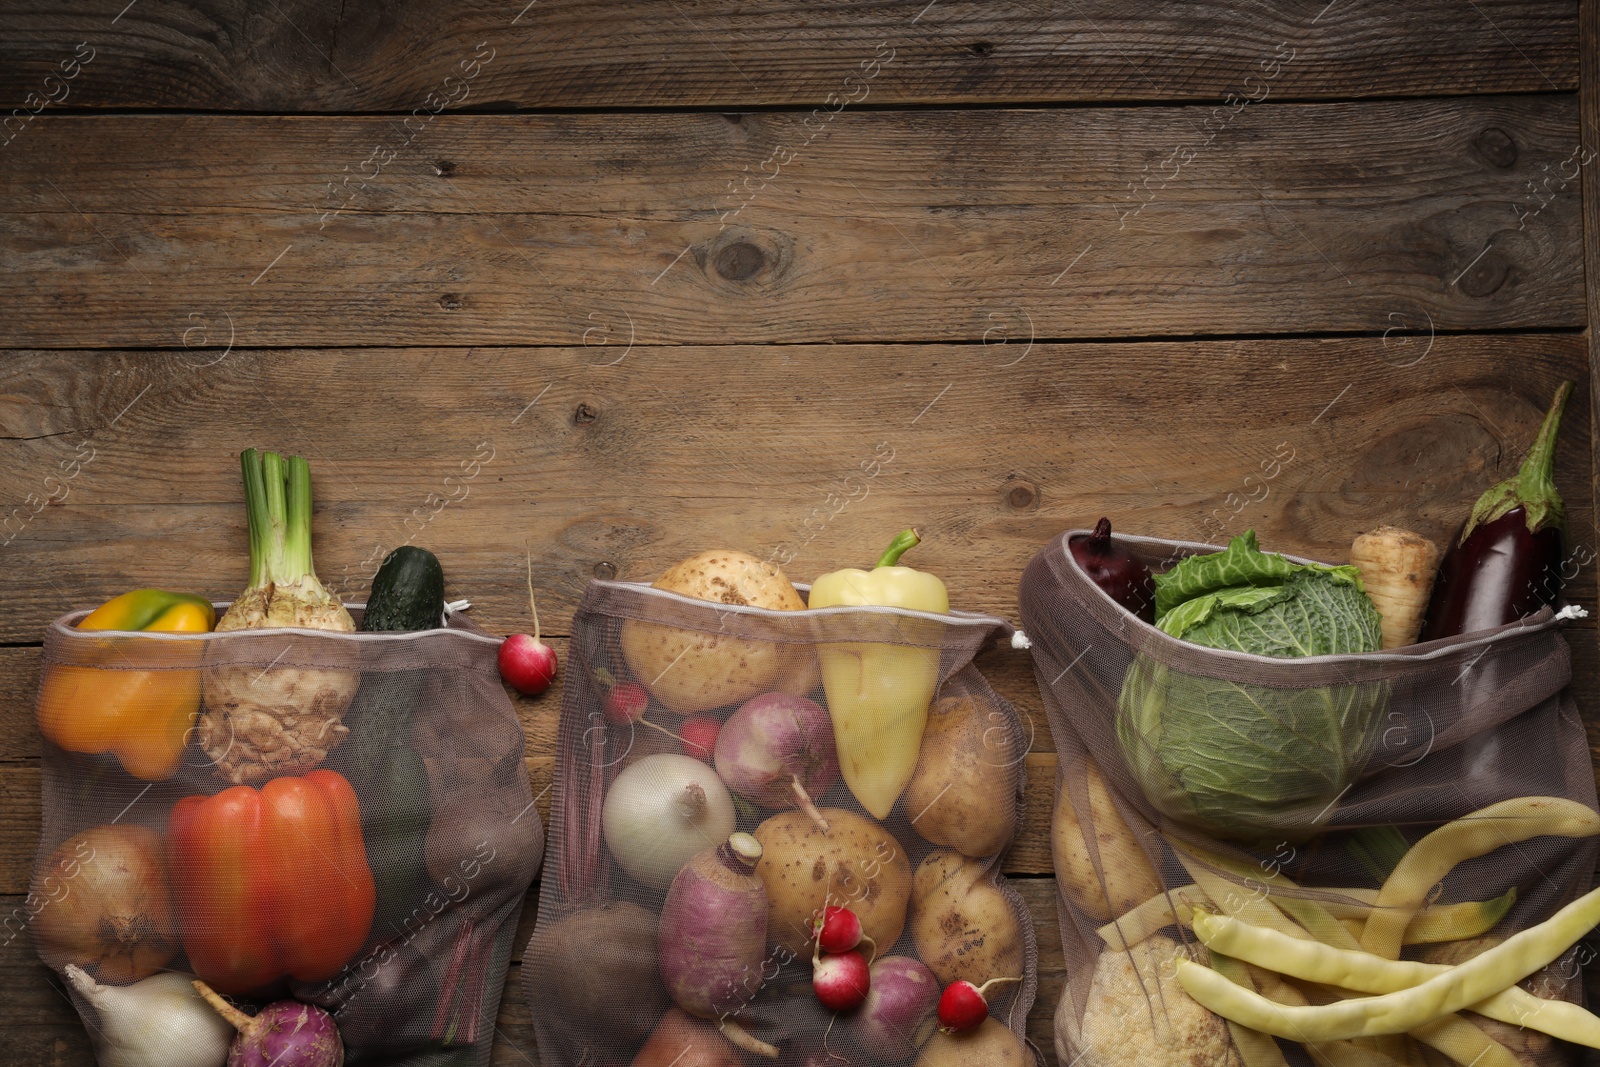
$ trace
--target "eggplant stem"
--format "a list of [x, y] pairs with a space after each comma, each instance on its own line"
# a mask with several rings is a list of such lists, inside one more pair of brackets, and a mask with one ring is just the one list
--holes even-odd
[[196, 978], [192, 984], [198, 994], [224, 1019], [242, 1034], [250, 1034], [256, 1027], [256, 1020], [229, 1003], [207, 984]]
[[797, 807], [809, 817], [825, 836], [832, 830], [830, 824], [817, 807], [797, 775], [791, 775], [791, 787], [795, 797]]
[[777, 1059], [780, 1053], [777, 1047], [752, 1035], [731, 1018], [723, 1018], [719, 1024], [719, 1028], [724, 1035], [737, 1048], [768, 1059]]

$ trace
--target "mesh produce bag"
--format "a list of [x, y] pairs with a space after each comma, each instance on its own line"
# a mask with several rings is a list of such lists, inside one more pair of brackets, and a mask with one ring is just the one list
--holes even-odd
[[[768, 1062], [851, 1065], [906, 1063], [935, 1028], [931, 1012], [941, 986], [954, 979], [1019, 978], [990, 988], [991, 1021], [1017, 1054], [1035, 991], [1036, 945], [1024, 902], [998, 871], [997, 860], [1020, 820], [1026, 739], [1014, 709], [995, 694], [970, 660], [989, 641], [1012, 632], [1003, 620], [959, 612], [943, 616], [887, 607], [783, 611], [708, 603], [635, 583], [591, 581], [576, 614], [560, 721], [552, 813], [551, 860], [541, 885], [538, 923], [522, 967], [543, 1064], [716, 1064]], [[923, 671], [932, 699], [910, 783], [865, 807], [848, 781], [826, 770], [807, 772], [825, 834], [778, 776], [775, 790], [759, 790], [743, 776], [757, 761], [745, 747], [752, 739], [792, 737], [811, 748], [811, 767], [832, 762], [834, 722], [855, 738], [887, 727], [892, 704], [917, 687]], [[851, 907], [876, 945], [871, 997], [889, 999], [835, 1016], [812, 993], [813, 917], [826, 903]], [[687, 756], [681, 743], [620, 711], [650, 690], [646, 721], [693, 739], [695, 722], [667, 710], [662, 698], [721, 724], [714, 766]], [[749, 871], [725, 842], [747, 830], [761, 845], [760, 861]], [[808, 727], [787, 733], [746, 729], [774, 708]], [[855, 702], [833, 672], [856, 667], [872, 700]], [[722, 907], [724, 887], [749, 893], [733, 908]], [[696, 905], [716, 920], [694, 922]]]
[[[1427, 1035], [1335, 1043], [1311, 1050], [1295, 1042], [1242, 1034], [1190, 999], [1175, 974], [1181, 960], [1210, 961], [1221, 973], [1281, 1003], [1328, 1003], [1338, 994], [1260, 966], [1209, 954], [1190, 923], [1195, 908], [1261, 925], [1285, 925], [1342, 948], [1393, 944], [1403, 959], [1455, 964], [1548, 917], [1590, 887], [1597, 849], [1595, 832], [1596, 787], [1584, 727], [1564, 688], [1570, 677], [1569, 651], [1549, 608], [1512, 626], [1387, 652], [1286, 659], [1217, 650], [1171, 637], [1119, 607], [1074, 563], [1067, 543], [1074, 530], [1036, 554], [1021, 577], [1020, 608], [1060, 759], [1052, 835], [1068, 981], [1056, 1013], [1056, 1046], [1062, 1063], [1100, 1064], [1419, 1063], [1468, 1062], [1566, 1064], [1569, 1047], [1534, 1030], [1465, 1012]], [[1444, 851], [1444, 866], [1408, 880], [1421, 910], [1402, 904], [1408, 894], [1374, 896], [1405, 849], [1438, 827], [1502, 804]], [[1581, 944], [1522, 984], [1546, 998], [1581, 1000]], [[1118, 542], [1156, 572], [1212, 546], [1119, 535]]]
[[[30, 905], [33, 938], [45, 962], [65, 975], [102, 1065], [117, 1062], [78, 968], [100, 984], [124, 985], [160, 971], [195, 974], [248, 1010], [287, 996], [322, 1006], [337, 1022], [348, 1063], [451, 1067], [487, 1064], [516, 922], [542, 855], [543, 834], [525, 770], [523, 733], [496, 671], [497, 642], [458, 614], [444, 628], [408, 633], [334, 633], [289, 628], [189, 634], [76, 630], [81, 611], [56, 621], [46, 634], [39, 706], [44, 733], [43, 824]], [[273, 707], [283, 735], [256, 734], [248, 751], [219, 732], [216, 722], [242, 735], [251, 702]], [[190, 726], [202, 704], [214, 725]]]

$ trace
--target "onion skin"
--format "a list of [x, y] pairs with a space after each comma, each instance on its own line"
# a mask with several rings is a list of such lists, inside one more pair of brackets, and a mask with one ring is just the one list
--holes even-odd
[[733, 834], [726, 844], [700, 852], [676, 875], [661, 911], [658, 949], [661, 977], [674, 1001], [689, 1014], [711, 1019], [737, 1010], [753, 997], [761, 985], [767, 926], [767, 899], [763, 883], [752, 873], [761, 845], [749, 834]]
[[64, 841], [35, 875], [32, 894], [41, 904], [33, 922], [33, 935], [42, 959], [54, 968], [76, 963], [98, 981], [122, 986], [154, 974], [177, 954], [179, 944], [160, 836], [146, 827], [127, 824], [92, 827]]
[[606, 794], [602, 815], [603, 834], [609, 851], [628, 875], [644, 885], [660, 888], [668, 887], [682, 868], [709, 842], [723, 841], [735, 830], [736, 820], [731, 794], [713, 769], [700, 761], [678, 753], [657, 753], [635, 761], [618, 774]]
[[777, 692], [760, 695], [746, 702], [730, 716], [717, 737], [714, 765], [726, 784], [735, 792], [762, 806], [783, 809], [808, 806], [810, 799], [823, 793], [838, 780], [840, 770], [831, 716], [824, 707], [806, 698]]
[[729, 1041], [712, 1025], [691, 1017], [679, 1009], [673, 1009], [665, 1015], [648, 1040], [632, 1061], [632, 1067], [745, 1067], [746, 1061]]
[[1153, 578], [1145, 564], [1112, 539], [1110, 519], [1102, 517], [1091, 534], [1071, 537], [1068, 547], [1074, 560], [1093, 582], [1122, 607], [1149, 624], [1155, 623], [1155, 591]]

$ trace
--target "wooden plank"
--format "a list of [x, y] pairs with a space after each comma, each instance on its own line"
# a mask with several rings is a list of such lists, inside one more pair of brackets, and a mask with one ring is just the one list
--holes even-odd
[[0, 245], [12, 269], [0, 277], [0, 345], [77, 347], [234, 345], [698, 343], [966, 340], [1582, 326], [1584, 320], [1577, 197], [1556, 197], [1541, 208], [1528, 191], [1577, 139], [1577, 100], [1567, 95], [1229, 107], [846, 113], [820, 124], [798, 115], [442, 116], [408, 149], [398, 119], [335, 117], [42, 116], [18, 156], [5, 155], [10, 193], [0, 205]]
[[[1205, 32], [1196, 32], [1195, 9], [1174, 0], [1160, 0], [1134, 11], [1106, 0], [1043, 9], [1023, 3], [814, 2], [775, 8], [716, 0], [666, 10], [640, 1], [608, 6], [603, 17], [576, 0], [553, 0], [529, 5], [476, 2], [444, 8], [414, 0], [346, 11], [304, 0], [256, 8], [237, 0], [147, 0], [128, 11], [68, 11], [24, 0], [0, 4], [0, 98], [9, 106], [37, 107], [29, 92], [63, 107], [197, 108], [272, 111], [407, 111], [433, 100], [474, 108], [831, 106], [827, 93], [884, 104], [1219, 99], [1228, 91], [1250, 92], [1273, 57], [1292, 56], [1280, 90], [1297, 98], [1575, 89], [1578, 81], [1573, 2], [1481, 0], [1470, 13], [1444, 0], [1412, 0], [1398, 8], [1371, 0], [1345, 0], [1333, 9], [1312, 2], [1286, 10], [1249, 6], [1205, 11]], [[60, 67], [82, 41], [87, 64]]]
[[[317, 491], [316, 562], [325, 581], [357, 598], [382, 551], [410, 537], [439, 553], [451, 596], [471, 598], [480, 625], [502, 634], [528, 625], [522, 544], [531, 544], [545, 625], [565, 634], [584, 584], [598, 573], [648, 581], [672, 563], [718, 543], [781, 559], [795, 580], [872, 558], [889, 532], [914, 522], [925, 535], [918, 563], [944, 577], [956, 606], [1015, 618], [1019, 572], [1050, 537], [1108, 514], [1119, 530], [1183, 537], [1228, 536], [1253, 526], [1268, 547], [1342, 559], [1355, 532], [1399, 521], [1443, 543], [1482, 490], [1514, 469], [1560, 379], [1587, 377], [1587, 342], [1579, 335], [1441, 336], [1402, 347], [1400, 336], [1311, 340], [980, 346], [634, 348], [617, 366], [592, 366], [609, 349], [238, 351], [211, 367], [192, 367], [189, 353], [12, 353], [0, 358], [0, 500], [37, 503], [12, 514], [0, 642], [35, 642], [53, 617], [144, 584], [228, 597], [244, 584], [247, 553], [236, 452], [244, 444], [295, 451], [311, 459]], [[1594, 542], [1588, 425], [1579, 415], [1566, 423], [1555, 476], [1568, 501], [1575, 541]], [[1275, 480], [1247, 483], [1280, 448], [1288, 460]], [[1574, 594], [1593, 603], [1593, 567], [1583, 568]], [[1575, 415], [1590, 403], [1586, 379], [1571, 402]], [[60, 464], [86, 456], [69, 478]]]
[[[11, 1064], [51, 1064], [57, 1067], [92, 1067], [93, 1061], [86, 1033], [57, 979], [37, 959], [25, 935], [0, 948], [0, 986], [8, 991], [6, 1017], [0, 1024], [0, 1058]], [[1029, 1035], [1054, 1061], [1052, 1043], [1053, 1014], [1065, 973], [1056, 909], [1055, 882], [1047, 878], [1024, 878], [1014, 882], [1029, 911], [1036, 930], [1039, 949], [1039, 992], [1028, 1026]], [[538, 901], [537, 886], [525, 901], [500, 1006], [493, 1064], [539, 1064], [529, 1005], [522, 987], [521, 960], [533, 930]], [[24, 904], [22, 896], [0, 896], [0, 914], [10, 914]]]
[[[1580, 7], [1580, 49], [1582, 53], [1581, 135], [1573, 153], [1582, 181], [1575, 189], [1569, 177], [1571, 166], [1557, 165], [1556, 177], [1562, 181], [1557, 195], [1581, 198], [1583, 206], [1583, 242], [1587, 281], [1588, 343], [1591, 389], [1600, 386], [1600, 162], [1596, 158], [1600, 153], [1600, 0], [1582, 0]], [[1591, 748], [1600, 766], [1600, 725], [1585, 719], [1590, 728]], [[1600, 493], [1600, 457], [1595, 457], [1591, 467], [1591, 485]], [[1600, 413], [1590, 407], [1591, 434], [1600, 431]], [[1600, 1067], [1600, 1051], [1588, 1057], [1591, 1067]], [[1600, 984], [1600, 968], [1588, 973], [1593, 984]]]

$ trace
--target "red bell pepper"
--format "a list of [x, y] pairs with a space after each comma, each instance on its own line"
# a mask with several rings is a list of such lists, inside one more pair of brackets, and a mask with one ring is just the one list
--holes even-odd
[[332, 978], [365, 944], [374, 916], [375, 888], [362, 841], [357, 796], [347, 780], [336, 772], [319, 768], [301, 777], [279, 777], [258, 788], [237, 785], [213, 796], [191, 796], [178, 801], [169, 816], [167, 840], [171, 876], [185, 949], [195, 974], [219, 992], [239, 994], [263, 989], [286, 976], [306, 982]]

